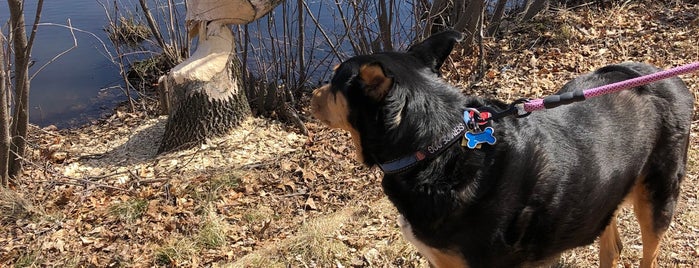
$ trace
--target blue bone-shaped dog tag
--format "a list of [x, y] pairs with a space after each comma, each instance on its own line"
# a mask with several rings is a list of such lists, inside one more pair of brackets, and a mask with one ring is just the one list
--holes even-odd
[[483, 132], [476, 133], [468, 132], [464, 135], [468, 142], [467, 142], [466, 146], [471, 149], [477, 148], [479, 144], [487, 143], [491, 145], [495, 144], [496, 139], [493, 135], [494, 131], [492, 127], [486, 127]]

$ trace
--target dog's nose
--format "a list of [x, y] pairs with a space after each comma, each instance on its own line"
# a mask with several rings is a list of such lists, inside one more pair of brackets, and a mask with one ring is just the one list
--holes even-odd
[[329, 88], [328, 84], [318, 88], [313, 91], [313, 94], [311, 100], [311, 107], [313, 112], [315, 112], [319, 110], [325, 94], [327, 94], [328, 88]]

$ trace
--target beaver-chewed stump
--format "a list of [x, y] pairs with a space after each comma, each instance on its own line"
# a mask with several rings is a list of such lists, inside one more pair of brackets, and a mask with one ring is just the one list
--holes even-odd
[[220, 28], [215, 31], [200, 30], [197, 49], [190, 58], [173, 68], [167, 75], [160, 77], [158, 85], [161, 99], [161, 104], [169, 115], [165, 131], [160, 144], [159, 153], [188, 148], [201, 144], [208, 138], [219, 136], [227, 133], [244, 119], [251, 114], [250, 109], [241, 80], [241, 64], [235, 53], [234, 40], [230, 29], [226, 26], [216, 26]]

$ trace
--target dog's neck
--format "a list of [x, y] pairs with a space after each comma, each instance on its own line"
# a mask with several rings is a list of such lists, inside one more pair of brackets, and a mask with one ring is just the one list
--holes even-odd
[[[424, 159], [431, 159], [456, 143], [460, 143], [462, 137], [469, 128], [464, 124], [463, 113], [466, 107], [477, 107], [484, 106], [487, 102], [482, 99], [464, 96], [454, 89], [449, 89], [436, 92], [423, 99], [415, 99], [409, 94], [397, 94], [387, 99], [387, 105], [391, 105], [391, 101], [396, 98], [402, 98], [395, 101], [404, 105], [398, 109], [394, 106], [387, 110], [394, 113], [382, 113], [384, 125], [380, 132], [369, 136], [381, 138], [367, 144], [371, 146], [363, 146], [366, 153], [365, 158], [370, 157], [373, 164], [377, 164], [386, 173], [399, 173], [411, 168]], [[396, 116], [395, 110], [401, 110]]]

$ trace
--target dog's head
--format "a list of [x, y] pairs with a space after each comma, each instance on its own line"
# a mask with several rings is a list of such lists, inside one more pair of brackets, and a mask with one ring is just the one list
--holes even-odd
[[428, 134], [434, 126], [426, 124], [434, 114], [433, 109], [445, 108], [444, 97], [458, 99], [458, 92], [450, 88], [438, 77], [440, 68], [457, 42], [461, 40], [463, 34], [453, 31], [446, 31], [432, 36], [420, 43], [413, 46], [405, 53], [390, 52], [356, 56], [345, 61], [335, 68], [331, 83], [314, 90], [311, 103], [313, 115], [330, 127], [343, 129], [349, 131], [358, 151], [358, 158], [368, 165], [373, 165], [378, 160], [390, 160], [385, 147], [392, 143], [406, 145], [390, 149], [391, 153], [398, 155], [409, 151], [423, 143], [419, 137]]

